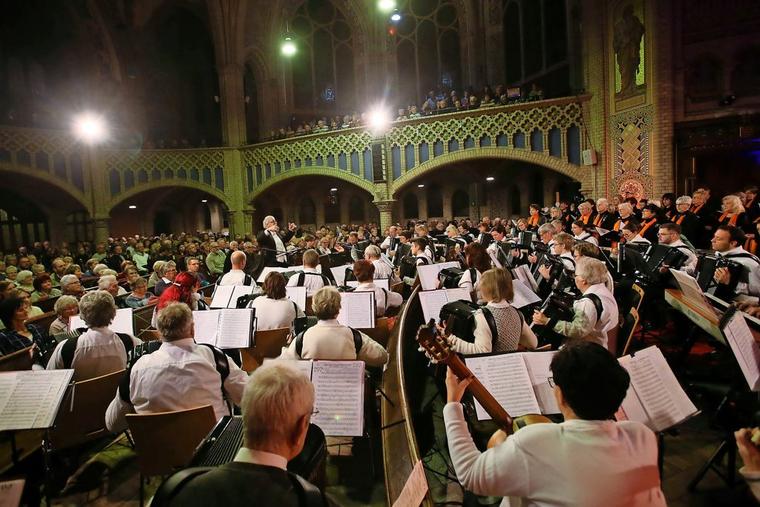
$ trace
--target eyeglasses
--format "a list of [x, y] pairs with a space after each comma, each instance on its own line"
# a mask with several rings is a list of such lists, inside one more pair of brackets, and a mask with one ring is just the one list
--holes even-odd
[[550, 388], [554, 388], [555, 386], [553, 376], [549, 376], [548, 378], [547, 376], [547, 382]]

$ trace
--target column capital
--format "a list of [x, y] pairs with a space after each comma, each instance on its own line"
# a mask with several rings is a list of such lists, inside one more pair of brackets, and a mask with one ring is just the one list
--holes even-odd
[[378, 209], [381, 213], [386, 212], [392, 212], [393, 206], [397, 200], [394, 199], [390, 199], [386, 200], [377, 200], [372, 202]]

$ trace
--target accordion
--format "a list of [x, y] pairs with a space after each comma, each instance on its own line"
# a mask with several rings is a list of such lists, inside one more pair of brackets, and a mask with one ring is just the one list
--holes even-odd
[[441, 308], [440, 315], [440, 319], [446, 323], [447, 332], [455, 335], [461, 339], [470, 342], [474, 342], [475, 314], [481, 307], [477, 304], [470, 301], [462, 300], [447, 303]]

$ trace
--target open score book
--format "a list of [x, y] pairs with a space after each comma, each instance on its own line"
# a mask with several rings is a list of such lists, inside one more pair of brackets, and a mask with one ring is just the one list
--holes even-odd
[[195, 332], [194, 336], [196, 343], [207, 343], [223, 349], [233, 349], [246, 348], [253, 345], [253, 338], [255, 331], [255, 309], [223, 309], [216, 310], [193, 311], [193, 319]]

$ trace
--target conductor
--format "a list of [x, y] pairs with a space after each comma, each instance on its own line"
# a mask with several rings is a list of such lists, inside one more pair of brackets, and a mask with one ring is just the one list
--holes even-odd
[[289, 223], [287, 232], [281, 233], [276, 219], [273, 216], [269, 215], [263, 219], [263, 230], [256, 237], [264, 258], [264, 265], [271, 267], [288, 267], [286, 248], [285, 244], [291, 239], [298, 226], [293, 223]]

